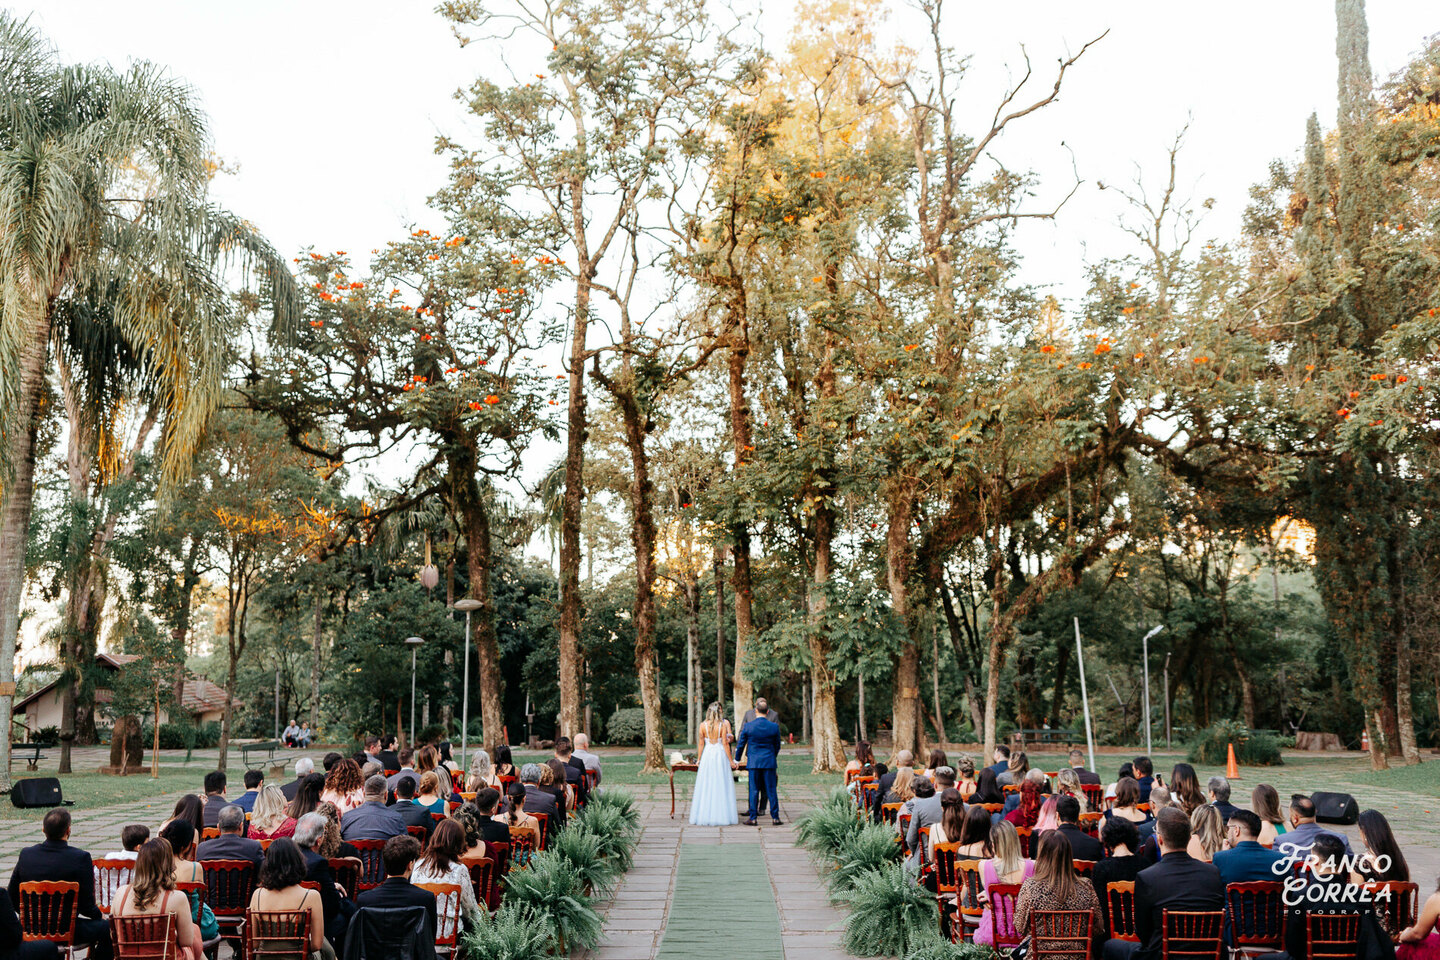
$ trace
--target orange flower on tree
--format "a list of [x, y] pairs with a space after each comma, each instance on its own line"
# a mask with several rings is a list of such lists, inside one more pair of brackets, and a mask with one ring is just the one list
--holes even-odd
[[1359, 391], [1351, 390], [1349, 394], [1350, 399], [1357, 399], [1360, 395]]
[[1388, 380], [1388, 375], [1384, 373], [1378, 373], [1371, 375], [1370, 380], [1376, 382]]
[[1408, 376], [1404, 375], [1399, 375], [1395, 378], [1397, 383], [1404, 383], [1408, 382]]
[[1341, 407], [1337, 412], [1337, 416], [1347, 419], [1351, 416], [1351, 412], [1349, 408]]
[[919, 344], [909, 344], [904, 346], [904, 349], [908, 352], [913, 351], [919, 347]]
[[1111, 352], [1112, 347], [1107, 341], [1103, 341], [1095, 346], [1094, 353], [1098, 355]]
[[1130, 314], [1134, 312], [1135, 308], [1134, 306], [1128, 306], [1123, 308], [1122, 312], [1125, 314]]
[[1201, 364], [1208, 363], [1210, 359], [1208, 356], [1198, 356], [1193, 359], [1193, 363], [1197, 364]]
[[1050, 354], [1055, 352], [1056, 348], [1053, 344], [1045, 344], [1040, 347], [1041, 352], [1045, 354]]
[[482, 405], [477, 401], [471, 401], [469, 404], [470, 409], [473, 411], [477, 411], [481, 409]]
[[1078, 364], [1079, 369], [1083, 370], [1087, 370], [1091, 368], [1093, 364], [1090, 362], [1086, 361]]
[[499, 402], [500, 398], [494, 394], [489, 394], [484, 399], [485, 404], [495, 404]]

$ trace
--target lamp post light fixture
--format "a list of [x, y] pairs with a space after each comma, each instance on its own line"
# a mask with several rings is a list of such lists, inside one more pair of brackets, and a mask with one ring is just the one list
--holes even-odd
[[462, 740], [459, 764], [461, 771], [467, 770], [466, 757], [468, 742], [468, 700], [469, 662], [471, 630], [471, 613], [484, 605], [479, 601], [469, 597], [455, 602], [454, 608], [464, 612], [466, 617], [462, 697]]
[[405, 639], [404, 644], [411, 648], [412, 654], [411, 725], [409, 733], [409, 742], [413, 743], [415, 731], [416, 683], [416, 656], [418, 652], [418, 647], [424, 643], [424, 639], [417, 636], [412, 636]]

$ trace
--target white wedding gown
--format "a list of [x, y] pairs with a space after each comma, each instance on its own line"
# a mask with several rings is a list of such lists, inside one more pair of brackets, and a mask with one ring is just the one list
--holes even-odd
[[701, 733], [705, 745], [700, 758], [690, 809], [689, 822], [694, 825], [709, 826], [736, 825], [739, 821], [733, 776], [722, 740], [713, 740]]

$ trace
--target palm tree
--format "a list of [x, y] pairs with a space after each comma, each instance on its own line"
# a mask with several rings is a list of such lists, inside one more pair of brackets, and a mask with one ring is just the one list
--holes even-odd
[[[19, 608], [25, 580], [24, 556], [33, 503], [37, 433], [54, 405], [49, 403], [52, 363], [62, 353], [84, 377], [113, 365], [123, 351], [150, 389], [161, 427], [160, 450], [163, 473], [171, 481], [181, 476], [223, 392], [232, 339], [243, 321], [227, 294], [227, 280], [249, 287], [255, 281], [279, 324], [288, 324], [298, 310], [298, 289], [282, 260], [248, 223], [206, 202], [210, 142], [191, 90], [152, 64], [138, 63], [126, 70], [61, 64], [53, 47], [24, 21], [0, 11], [0, 472], [0, 785], [8, 787], [9, 737]], [[63, 321], [80, 304], [95, 322], [74, 325]]]

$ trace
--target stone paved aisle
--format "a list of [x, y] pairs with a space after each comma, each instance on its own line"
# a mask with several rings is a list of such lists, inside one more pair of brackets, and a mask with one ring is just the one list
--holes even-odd
[[[845, 955], [839, 945], [842, 914], [829, 904], [814, 866], [794, 843], [794, 826], [789, 820], [778, 829], [762, 818], [760, 827], [693, 827], [687, 823], [688, 806], [682, 801], [677, 807], [675, 820], [670, 820], [668, 802], [641, 801], [642, 831], [634, 865], [609, 902], [601, 906], [605, 919], [605, 936], [599, 948], [587, 955], [585, 960], [654, 960], [664, 934], [682, 844], [735, 844], [749, 846], [765, 863], [780, 912], [781, 938], [785, 960], [841, 960]], [[728, 941], [716, 945], [728, 960], [747, 960], [743, 943]], [[715, 910], [725, 910], [727, 877], [715, 877]], [[786, 818], [802, 813], [797, 797], [787, 796]]]

